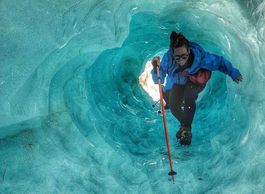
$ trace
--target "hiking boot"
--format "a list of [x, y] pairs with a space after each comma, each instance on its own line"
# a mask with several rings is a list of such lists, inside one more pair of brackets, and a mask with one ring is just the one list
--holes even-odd
[[191, 129], [187, 127], [181, 126], [179, 130], [176, 134], [176, 137], [179, 141], [180, 145], [189, 145], [191, 144], [192, 136]]

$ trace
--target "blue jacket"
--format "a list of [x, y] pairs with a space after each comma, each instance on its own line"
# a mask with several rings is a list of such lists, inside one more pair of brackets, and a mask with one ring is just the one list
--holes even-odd
[[[227, 60], [224, 57], [209, 53], [204, 51], [202, 47], [196, 43], [190, 41], [190, 47], [191, 51], [194, 55], [194, 60], [192, 64], [189, 68], [185, 69], [190, 75], [194, 74], [201, 68], [206, 69], [212, 71], [217, 70], [222, 72], [230, 76], [234, 81], [240, 74], [238, 69], [234, 68], [232, 64]], [[181, 67], [174, 59], [170, 50], [168, 50], [164, 55], [160, 64], [160, 79], [163, 85], [166, 77], [166, 84], [164, 90], [167, 91], [171, 89], [174, 84], [178, 84], [185, 85], [188, 80], [188, 78], [182, 75], [180, 71], [178, 74], [176, 70]], [[155, 84], [159, 83], [158, 82], [156, 71], [152, 70], [152, 78]]]

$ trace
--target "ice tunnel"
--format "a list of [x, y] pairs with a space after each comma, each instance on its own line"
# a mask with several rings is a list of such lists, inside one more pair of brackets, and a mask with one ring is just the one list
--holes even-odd
[[[202, 194], [223, 193], [258, 194], [265, 192], [265, 140], [265, 2], [261, 0], [201, 0], [127, 1], [121, 0], [107, 1], [103, 0], [29, 1], [1, 0], [0, 5], [0, 110], [0, 193], [129, 193], [194, 193]], [[197, 101], [197, 109], [192, 128], [193, 136], [192, 145], [187, 147], [178, 145], [175, 136], [179, 124], [168, 110], [167, 117], [173, 164], [176, 173], [174, 185], [168, 175], [169, 167], [162, 118], [152, 106], [154, 100], [146, 90], [155, 92], [156, 86], [150, 86], [149, 70], [145, 71], [153, 56], [165, 52], [169, 45], [169, 35], [172, 30], [182, 32], [187, 38], [200, 44], [205, 50], [226, 57], [239, 69], [244, 77], [244, 81], [238, 85], [229, 77], [219, 72], [214, 72], [211, 79]]]

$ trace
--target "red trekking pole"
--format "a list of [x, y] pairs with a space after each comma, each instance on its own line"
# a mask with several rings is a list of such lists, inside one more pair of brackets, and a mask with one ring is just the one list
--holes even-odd
[[[168, 156], [170, 164], [170, 173], [169, 171], [168, 175], [172, 176], [173, 184], [174, 182], [174, 175], [178, 174], [173, 170], [172, 160], [171, 156], [170, 145], [168, 135], [167, 123], [166, 119], [166, 115], [164, 107], [163, 95], [162, 90], [160, 78], [160, 73], [159, 66], [157, 66], [157, 72], [158, 82], [160, 97], [160, 103], [163, 117], [164, 129], [166, 141]], [[159, 61], [158, 63], [160, 63]]]

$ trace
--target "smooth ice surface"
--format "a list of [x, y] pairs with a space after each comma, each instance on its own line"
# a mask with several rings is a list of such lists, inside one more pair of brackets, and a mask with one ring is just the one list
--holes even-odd
[[[265, 45], [265, 2], [257, 0], [200, 0], [126, 1], [122, 0], [108, 1], [101, 0], [67, 1], [30, 1], [0, 0], [0, 7], [0, 160], [0, 193], [210, 193], [263, 193], [265, 189], [265, 140]], [[215, 71], [207, 87], [198, 99], [198, 107], [193, 126], [193, 141], [191, 147], [180, 147], [175, 140], [175, 133], [179, 124], [168, 111], [167, 115], [174, 169], [178, 172], [174, 185], [168, 175], [169, 163], [167, 158], [162, 119], [151, 106], [153, 101], [141, 86], [139, 79], [147, 62], [156, 54], [167, 49], [171, 30], [182, 31], [188, 38], [201, 44], [205, 50], [227, 57], [241, 71], [244, 77], [243, 83], [238, 85], [223, 74]]]

